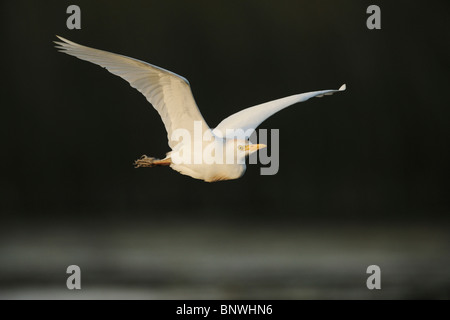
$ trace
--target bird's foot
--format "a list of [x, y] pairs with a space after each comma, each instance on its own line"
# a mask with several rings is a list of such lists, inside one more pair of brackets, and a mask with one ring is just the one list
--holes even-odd
[[146, 167], [153, 167], [157, 165], [155, 162], [157, 161], [157, 159], [153, 157], [148, 157], [145, 155], [144, 155], [133, 163], [135, 168]]
[[146, 155], [142, 155], [140, 159], [136, 160], [134, 163], [135, 168], [144, 167], [164, 166], [170, 166], [171, 164], [171, 158], [159, 159], [157, 159], [153, 157], [147, 157]]

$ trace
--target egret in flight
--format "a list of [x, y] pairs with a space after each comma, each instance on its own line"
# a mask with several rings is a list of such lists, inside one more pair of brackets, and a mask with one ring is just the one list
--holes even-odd
[[252, 144], [249, 140], [250, 136], [262, 122], [279, 111], [296, 103], [305, 101], [313, 97], [320, 97], [345, 90], [347, 86], [343, 85], [337, 90], [324, 90], [298, 94], [265, 103], [248, 108], [234, 114], [223, 120], [215, 129], [211, 129], [204, 120], [195, 102], [188, 80], [172, 72], [148, 63], [129, 57], [81, 45], [57, 36], [62, 41], [55, 41], [57, 49], [61, 52], [98, 65], [129, 82], [131, 86], [143, 94], [160, 115], [168, 135], [168, 144], [171, 149], [162, 160], [145, 156], [135, 161], [135, 167], [169, 166], [180, 173], [191, 177], [209, 182], [237, 179], [243, 175], [246, 169], [245, 158], [259, 149], [266, 147], [262, 144]]

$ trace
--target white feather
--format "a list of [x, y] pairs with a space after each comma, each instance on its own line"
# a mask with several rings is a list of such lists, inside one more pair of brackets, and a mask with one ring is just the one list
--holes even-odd
[[165, 126], [168, 135], [169, 145], [172, 148], [179, 142], [170, 140], [173, 131], [180, 128], [186, 129], [192, 132], [193, 130], [194, 121], [201, 121], [203, 133], [210, 131], [197, 106], [194, 99], [187, 79], [167, 70], [158, 67], [136, 59], [113, 53], [84, 46], [73, 42], [58, 36], [62, 42], [56, 42], [58, 49], [62, 52], [104, 67], [110, 72], [128, 81], [132, 87], [142, 93], [158, 112]]
[[290, 96], [251, 107], [247, 108], [232, 115], [224, 119], [213, 131], [216, 136], [225, 137], [227, 136], [227, 130], [233, 131], [241, 129], [245, 132], [248, 138], [255, 129], [264, 121], [274, 114], [289, 106], [290, 106], [296, 103], [302, 102], [314, 97], [322, 97], [325, 95], [331, 95], [336, 92], [343, 91], [347, 88], [345, 84], [337, 90], [326, 90], [304, 93]]

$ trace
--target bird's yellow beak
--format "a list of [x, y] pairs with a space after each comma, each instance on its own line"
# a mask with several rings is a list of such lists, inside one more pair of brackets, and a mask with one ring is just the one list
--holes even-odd
[[264, 144], [250, 144], [252, 145], [247, 145], [245, 146], [245, 150], [250, 152], [251, 153], [256, 151], [260, 149], [266, 148], [268, 146]]

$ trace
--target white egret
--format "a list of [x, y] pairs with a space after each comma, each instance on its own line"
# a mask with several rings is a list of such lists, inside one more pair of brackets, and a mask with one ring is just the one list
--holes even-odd
[[[168, 143], [172, 151], [168, 152], [165, 158], [157, 159], [144, 156], [134, 162], [136, 167], [169, 166], [182, 174], [209, 182], [236, 179], [242, 176], [246, 170], [245, 159], [248, 155], [267, 146], [260, 144], [253, 144], [248, 141], [250, 134], [264, 121], [277, 112], [293, 104], [305, 101], [313, 97], [320, 97], [347, 89], [344, 84], [337, 90], [324, 90], [298, 94], [265, 103], [245, 109], [226, 118], [214, 129], [210, 129], [201, 114], [194, 100], [188, 80], [172, 72], [136, 59], [113, 53], [84, 46], [57, 36], [63, 42], [55, 41], [57, 49], [62, 52], [104, 67], [110, 72], [129, 82], [131, 86], [141, 92], [157, 111], [162, 119], [168, 135]], [[235, 133], [240, 131], [241, 135]]]

